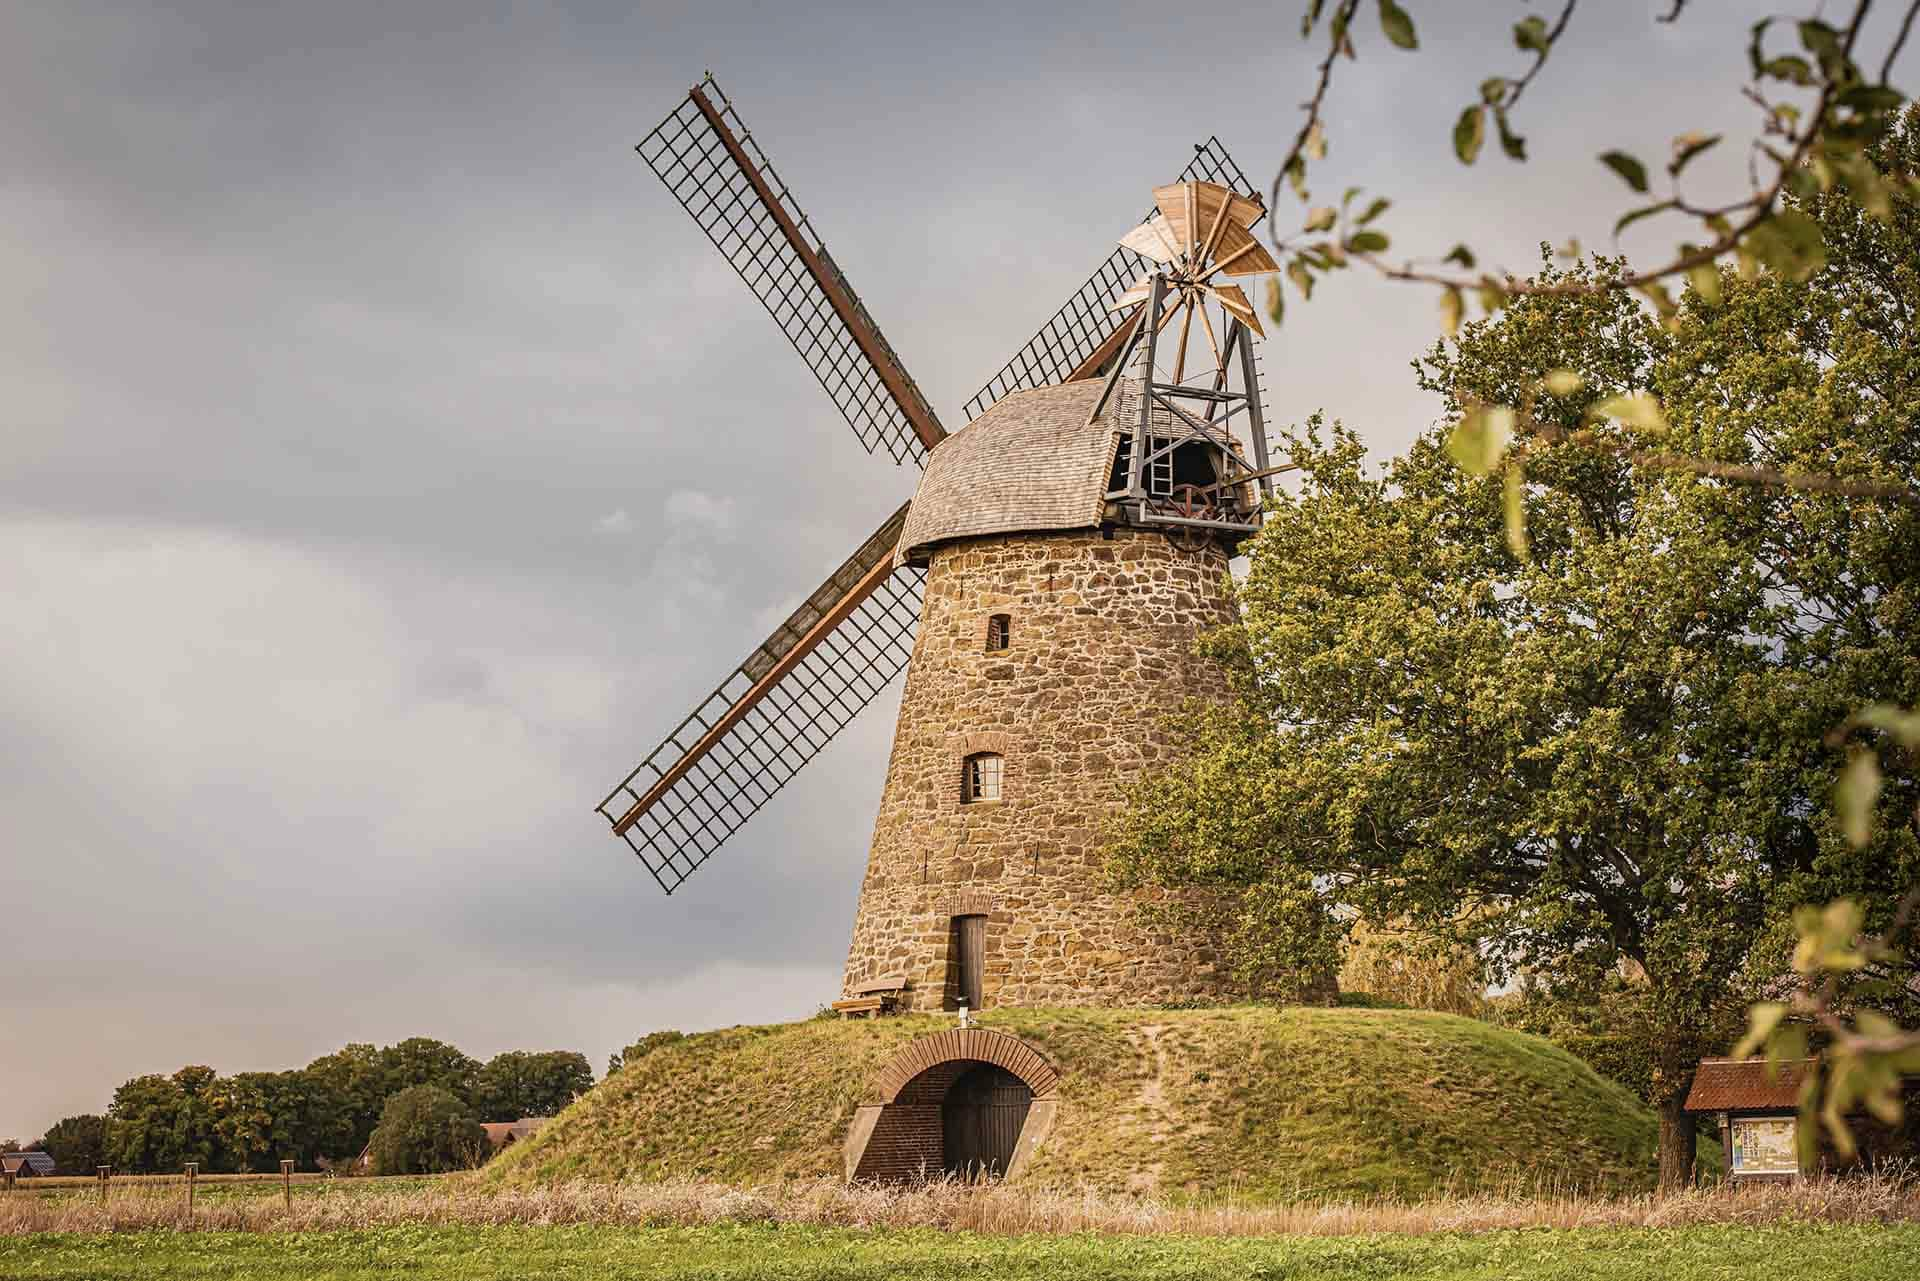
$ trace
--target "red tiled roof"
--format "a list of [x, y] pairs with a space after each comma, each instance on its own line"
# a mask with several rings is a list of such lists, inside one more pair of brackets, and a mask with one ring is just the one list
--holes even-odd
[[1770, 1077], [1766, 1059], [1756, 1058], [1746, 1060], [1704, 1059], [1699, 1066], [1684, 1104], [1688, 1112], [1759, 1109], [1792, 1109], [1798, 1106], [1798, 1094], [1804, 1070], [1811, 1060], [1783, 1061]]

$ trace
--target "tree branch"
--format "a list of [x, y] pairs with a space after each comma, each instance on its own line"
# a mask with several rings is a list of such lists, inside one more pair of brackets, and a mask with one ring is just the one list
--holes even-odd
[[1348, 27], [1361, 0], [1343, 0], [1330, 19], [1329, 29], [1331, 34], [1329, 51], [1319, 67], [1317, 85], [1311, 98], [1304, 106], [1308, 113], [1273, 181], [1268, 204], [1268, 235], [1277, 243], [1280, 239], [1276, 220], [1281, 185], [1300, 158], [1315, 126], [1321, 124], [1321, 110], [1330, 85], [1333, 64], [1348, 39]]

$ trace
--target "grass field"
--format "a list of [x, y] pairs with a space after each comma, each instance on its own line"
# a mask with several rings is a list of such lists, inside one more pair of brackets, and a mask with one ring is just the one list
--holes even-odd
[[1530, 1281], [1705, 1281], [1709, 1278], [1817, 1278], [1821, 1281], [1908, 1281], [1920, 1273], [1920, 1226], [1801, 1226], [1540, 1230], [1414, 1237], [1266, 1238], [1071, 1235], [997, 1236], [927, 1230], [871, 1231], [754, 1225], [656, 1229], [581, 1225], [545, 1227], [398, 1226], [373, 1230], [282, 1234], [152, 1232], [0, 1238], [0, 1280], [17, 1281], [300, 1277], [304, 1281], [336, 1281], [373, 1277], [455, 1281], [610, 1281], [617, 1278], [700, 1278], [705, 1281], [765, 1278], [853, 1281], [868, 1278], [1028, 1278], [1069, 1281], [1079, 1278], [1294, 1278], [1328, 1281], [1414, 1277], [1435, 1281], [1523, 1277]]
[[[1203, 1010], [995, 1010], [979, 1021], [1034, 1043], [1062, 1069], [1060, 1118], [1021, 1178], [1032, 1187], [1105, 1189], [1278, 1202], [1333, 1196], [1422, 1196], [1476, 1188], [1540, 1187], [1630, 1191], [1650, 1185], [1655, 1169], [1655, 1119], [1631, 1093], [1544, 1040], [1457, 1016], [1398, 1010], [1241, 1007]], [[654, 1050], [603, 1082], [534, 1137], [502, 1154], [481, 1176], [490, 1186], [536, 1187], [582, 1179], [624, 1181], [690, 1176], [746, 1184], [837, 1175], [848, 1121], [875, 1071], [912, 1038], [950, 1026], [952, 1019], [930, 1015], [854, 1021], [826, 1019], [698, 1034]]]

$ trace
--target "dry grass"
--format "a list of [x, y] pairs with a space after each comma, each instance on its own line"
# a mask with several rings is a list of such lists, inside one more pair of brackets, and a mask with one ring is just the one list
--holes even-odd
[[1020, 1187], [935, 1181], [903, 1187], [849, 1186], [831, 1178], [749, 1189], [693, 1180], [632, 1184], [572, 1184], [546, 1189], [483, 1189], [462, 1182], [431, 1189], [319, 1192], [296, 1198], [290, 1211], [277, 1198], [239, 1198], [200, 1203], [190, 1224], [181, 1192], [145, 1186], [114, 1189], [104, 1204], [86, 1196], [0, 1198], [0, 1235], [196, 1229], [229, 1232], [358, 1230], [411, 1224], [477, 1227], [582, 1224], [639, 1227], [764, 1224], [873, 1229], [929, 1228], [999, 1235], [1084, 1233], [1243, 1236], [1470, 1233], [1521, 1228], [1663, 1228], [1719, 1225], [1920, 1223], [1920, 1178], [1905, 1175], [1696, 1190], [1674, 1195], [1452, 1195], [1412, 1202], [1378, 1199], [1253, 1206], [1184, 1206], [1087, 1190], [1077, 1194], [1043, 1193]]

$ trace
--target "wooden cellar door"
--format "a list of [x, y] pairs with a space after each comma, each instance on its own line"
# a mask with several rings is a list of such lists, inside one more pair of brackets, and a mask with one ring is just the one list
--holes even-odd
[[999, 1177], [1006, 1174], [1032, 1101], [1032, 1089], [1018, 1077], [996, 1065], [981, 1063], [963, 1073], [950, 1089], [942, 1105], [944, 1170], [965, 1178]]
[[986, 917], [982, 915], [966, 915], [955, 918], [959, 958], [956, 992], [957, 1000], [972, 1010], [977, 1011], [983, 1008], [983, 987]]

